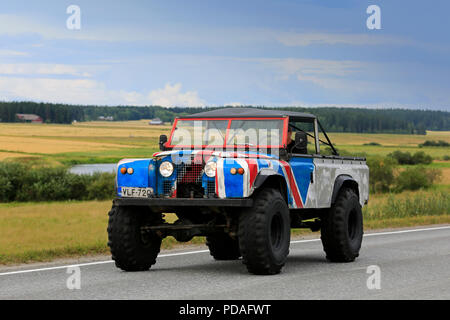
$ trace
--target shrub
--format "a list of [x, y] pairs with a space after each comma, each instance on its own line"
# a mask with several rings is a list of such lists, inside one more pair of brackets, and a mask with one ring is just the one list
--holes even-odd
[[408, 152], [404, 152], [397, 150], [392, 153], [388, 154], [388, 157], [395, 159], [399, 164], [404, 165], [428, 164], [432, 163], [433, 159], [432, 157], [426, 154], [422, 151], [417, 152], [412, 155]]
[[413, 164], [429, 164], [433, 162], [433, 158], [429, 155], [426, 154], [422, 151], [418, 152], [417, 152], [412, 156], [412, 160]]
[[426, 189], [432, 186], [434, 182], [440, 178], [441, 171], [437, 169], [429, 169], [422, 167], [411, 167], [404, 170], [399, 174], [395, 182], [395, 186], [394, 191], [399, 192], [406, 190], [411, 190]]
[[444, 161], [446, 161], [450, 160], [450, 156], [448, 155], [444, 155], [443, 158]]
[[419, 144], [419, 147], [425, 147], [423, 146], [434, 147], [450, 147], [450, 143], [447, 142], [442, 140], [436, 141], [426, 140], [423, 144]]
[[389, 157], [396, 160], [398, 164], [413, 164], [412, 155], [408, 152], [404, 152], [397, 150], [392, 153], [388, 154], [388, 158]]
[[372, 192], [385, 192], [389, 191], [391, 187], [394, 182], [394, 170], [397, 162], [391, 158], [373, 157], [366, 160], [369, 167], [370, 171], [369, 185]]
[[90, 200], [94, 200], [111, 199], [115, 196], [115, 186], [114, 181], [115, 175], [108, 173], [98, 173], [91, 176], [92, 181], [87, 187], [87, 195]]
[[380, 146], [382, 145], [376, 142], [371, 142], [369, 143], [365, 143], [362, 145], [367, 146]]
[[44, 201], [67, 200], [76, 200], [111, 199], [114, 195], [114, 188], [115, 174], [111, 173], [100, 173], [92, 175], [78, 175], [70, 173], [65, 168], [33, 168], [21, 164], [0, 162], [0, 184], [2, 187], [2, 192], [0, 192], [0, 202], [23, 201]]

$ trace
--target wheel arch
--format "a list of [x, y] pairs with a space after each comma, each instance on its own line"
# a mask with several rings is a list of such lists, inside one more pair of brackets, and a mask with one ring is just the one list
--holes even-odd
[[359, 191], [359, 186], [357, 182], [349, 175], [343, 174], [338, 176], [335, 180], [332, 195], [331, 201], [331, 205], [333, 205], [337, 199], [337, 197], [339, 193], [342, 188], [349, 188], [353, 190], [356, 194], [358, 196], [358, 200], [360, 198]]
[[265, 188], [272, 188], [280, 191], [283, 197], [288, 205], [288, 191], [286, 181], [284, 177], [280, 174], [272, 170], [262, 169], [258, 174], [255, 179], [253, 186], [254, 190], [254, 193], [264, 189]]

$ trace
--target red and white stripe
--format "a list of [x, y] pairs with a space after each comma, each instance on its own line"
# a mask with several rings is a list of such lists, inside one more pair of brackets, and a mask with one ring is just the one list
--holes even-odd
[[291, 167], [287, 162], [283, 161], [279, 161], [282, 167], [283, 173], [286, 179], [286, 176], [288, 181], [290, 191], [294, 201], [294, 207], [297, 208], [302, 208], [304, 207], [297, 183]]

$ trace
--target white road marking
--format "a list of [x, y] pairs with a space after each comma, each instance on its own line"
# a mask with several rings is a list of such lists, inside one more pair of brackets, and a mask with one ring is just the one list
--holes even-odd
[[[0, 273], [0, 276], [4, 276], [11, 275], [28, 273], [46, 271], [65, 269], [72, 267], [78, 267], [96, 265], [106, 264], [115, 262], [112, 259], [107, 261], [103, 261], [71, 265], [60, 266], [44, 268], [26, 270], [14, 271], [10, 272]], [[433, 231], [437, 230], [450, 229], [450, 226], [444, 226], [442, 227], [427, 228], [404, 230], [395, 231], [387, 232], [377, 232], [366, 234], [364, 234], [364, 237], [373, 236], [387, 235], [407, 233], [425, 231]], [[185, 255], [196, 254], [209, 252], [209, 250], [200, 250], [196, 251], [192, 251], [175, 253], [158, 255], [158, 258], [178, 256]], [[298, 240], [291, 241], [292, 244], [312, 242], [320, 241], [320, 237], [316, 239]]]

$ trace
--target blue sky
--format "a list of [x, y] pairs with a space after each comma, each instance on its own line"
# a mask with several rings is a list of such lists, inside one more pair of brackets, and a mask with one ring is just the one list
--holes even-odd
[[[330, 1], [123, 1], [30, 1], [16, 0], [0, 4], [0, 100], [26, 100], [77, 104], [195, 106], [245, 105], [288, 106], [350, 106], [380, 108], [450, 109], [450, 3], [446, 1], [374, 1], [352, 0]], [[368, 6], [375, 4], [381, 8], [381, 30], [369, 30], [366, 25]], [[74, 4], [81, 8], [81, 30], [68, 30], [66, 8]]]

